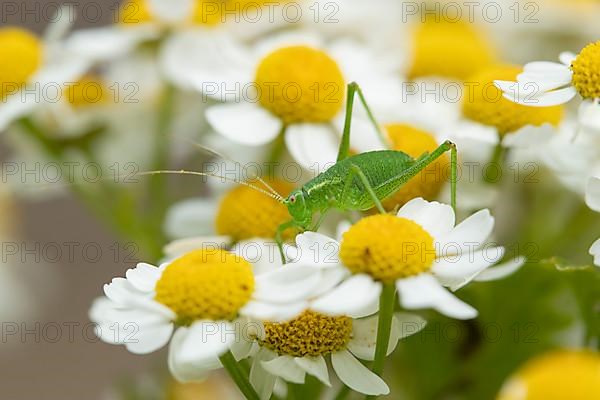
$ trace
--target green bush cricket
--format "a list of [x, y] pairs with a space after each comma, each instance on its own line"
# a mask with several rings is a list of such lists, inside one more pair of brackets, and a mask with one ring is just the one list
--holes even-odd
[[[344, 211], [365, 211], [376, 207], [381, 213], [385, 213], [381, 201], [398, 191], [406, 182], [415, 176], [447, 151], [451, 151], [451, 206], [456, 209], [457, 155], [456, 147], [451, 141], [446, 141], [433, 151], [415, 159], [401, 151], [391, 150], [380, 150], [349, 156], [350, 132], [355, 95], [357, 94], [370, 119], [383, 142], [387, 142], [369, 107], [360, 87], [355, 82], [348, 84], [345, 124], [336, 163], [332, 166], [289, 194], [287, 199], [280, 195], [259, 177], [255, 177], [265, 186], [267, 190], [255, 186], [249, 183], [208, 173], [187, 171], [152, 171], [144, 174], [184, 174], [217, 177], [245, 185], [277, 200], [287, 207], [291, 220], [279, 226], [275, 239], [282, 252], [282, 233], [288, 228], [298, 228], [303, 231], [316, 231], [327, 212], [333, 209]], [[223, 157], [220, 153], [202, 147], [217, 156]], [[318, 221], [313, 225], [314, 215], [319, 214]]]

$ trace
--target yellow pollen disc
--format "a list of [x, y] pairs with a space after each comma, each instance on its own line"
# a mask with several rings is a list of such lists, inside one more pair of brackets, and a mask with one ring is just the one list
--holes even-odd
[[[216, 219], [216, 230], [219, 235], [227, 235], [237, 241], [255, 238], [274, 238], [278, 227], [283, 223], [291, 219], [286, 207], [276, 200], [248, 187], [240, 185], [227, 193], [221, 202]], [[286, 196], [293, 188], [292, 184], [279, 180], [268, 182], [281, 196]], [[259, 187], [263, 186], [257, 182], [250, 182]]]
[[588, 45], [582, 50], [573, 62], [571, 67], [573, 72], [573, 83], [578, 92], [583, 98], [590, 99], [600, 98], [600, 41]]
[[126, 0], [121, 6], [119, 13], [119, 22], [124, 25], [140, 24], [152, 22], [154, 21], [154, 17], [152, 14], [147, 0]]
[[500, 65], [482, 71], [467, 79], [464, 91], [462, 109], [464, 116], [472, 120], [486, 125], [495, 127], [501, 135], [515, 131], [527, 125], [539, 126], [545, 123], [556, 125], [561, 121], [563, 114], [563, 106], [541, 107], [534, 107], [518, 104], [503, 97], [501, 91], [492, 84], [494, 80], [516, 81], [516, 76], [523, 71], [520, 67], [508, 65]]
[[64, 95], [68, 102], [77, 108], [103, 103], [107, 101], [108, 87], [101, 77], [90, 74], [78, 80], [75, 84], [67, 86], [64, 91]]
[[[384, 208], [390, 210], [403, 205], [410, 200], [417, 197], [422, 197], [428, 200], [434, 199], [439, 193], [445, 181], [445, 175], [449, 160], [447, 156], [443, 155], [421, 172], [410, 180], [398, 191], [383, 202]], [[394, 150], [402, 151], [414, 158], [418, 158], [426, 152], [430, 152], [437, 148], [439, 145], [433, 135], [427, 132], [407, 125], [399, 124], [386, 125], [386, 130], [391, 143]]]
[[600, 399], [600, 355], [591, 351], [584, 351], [567, 350], [563, 351], [556, 351], [533, 359], [528, 362], [505, 384], [496, 400], [561, 400], [565, 399], [582, 400]]
[[329, 354], [346, 348], [352, 334], [352, 319], [348, 317], [331, 317], [311, 311], [306, 311], [295, 319], [285, 323], [265, 323], [265, 337], [261, 344], [281, 355], [289, 355], [295, 357], [311, 356], [315, 357]]
[[0, 28], [0, 99], [21, 87], [28, 82], [29, 78], [38, 70], [42, 63], [43, 55], [43, 47], [39, 39], [34, 35], [23, 29], [17, 28]]
[[202, 319], [219, 320], [230, 320], [236, 317], [240, 308], [248, 302], [254, 289], [254, 277], [251, 265], [244, 259], [227, 251], [210, 249], [193, 251], [175, 260], [166, 268], [156, 286], [156, 300], [173, 310], [177, 315], [179, 325], [189, 325], [194, 321]]
[[494, 59], [494, 51], [489, 41], [470, 24], [463, 22], [457, 22], [445, 21], [444, 17], [439, 17], [438, 21], [431, 17], [418, 27], [414, 35], [413, 44], [413, 58], [409, 73], [410, 79], [429, 76], [437, 76], [460, 80], [464, 80], [471, 75], [492, 64]]
[[323, 51], [305, 46], [293, 46], [279, 49], [271, 53], [264, 58], [257, 69], [255, 79], [260, 95], [260, 104], [287, 123], [302, 122], [323, 122], [331, 120], [341, 109], [345, 95], [345, 85], [342, 73], [335, 61]]
[[379, 214], [364, 218], [354, 225], [344, 234], [341, 245], [340, 256], [345, 266], [354, 273], [366, 273], [378, 281], [389, 282], [415, 275], [429, 270], [435, 258], [435, 251], [433, 238], [421, 226], [410, 220], [390, 215]]

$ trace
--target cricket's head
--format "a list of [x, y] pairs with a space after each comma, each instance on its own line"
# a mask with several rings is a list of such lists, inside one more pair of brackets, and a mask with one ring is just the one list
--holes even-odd
[[302, 189], [298, 189], [291, 192], [289, 196], [284, 200], [284, 203], [288, 209], [289, 214], [291, 215], [295, 222], [307, 229], [312, 220], [312, 212], [308, 206], [305, 191], [304, 193]]

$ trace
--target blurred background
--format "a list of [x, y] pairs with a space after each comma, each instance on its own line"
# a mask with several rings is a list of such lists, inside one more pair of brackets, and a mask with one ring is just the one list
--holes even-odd
[[[14, 168], [18, 168], [17, 180], [27, 168], [33, 171], [26, 180], [30, 182], [47, 162], [37, 146], [23, 139], [18, 128], [9, 128], [0, 134], [0, 159], [3, 177], [0, 188], [0, 237], [2, 241], [0, 272], [0, 319], [2, 323], [2, 341], [0, 345], [0, 398], [9, 400], [150, 399], [201, 399], [236, 398], [236, 392], [219, 376], [201, 386], [182, 387], [171, 382], [165, 369], [165, 350], [146, 356], [131, 355], [122, 347], [101, 343], [95, 336], [87, 314], [92, 300], [102, 294], [102, 285], [139, 261], [155, 261], [156, 253], [143, 244], [123, 239], [73, 196], [71, 188], [53, 185], [30, 191], [15, 185]], [[576, 347], [585, 343], [584, 325], [587, 317], [579, 306], [583, 299], [598, 299], [597, 275], [580, 272], [557, 278], [555, 268], [540, 264], [527, 267], [511, 278], [495, 283], [479, 284], [459, 292], [461, 297], [477, 306], [482, 316], [476, 321], [463, 323], [448, 320], [432, 313], [426, 313], [430, 322], [425, 330], [402, 343], [393, 358], [397, 366], [388, 378], [398, 399], [493, 399], [504, 380], [529, 357], [566, 344]], [[591, 0], [540, 0], [519, 5], [523, 13], [533, 13], [537, 22], [531, 24], [515, 23], [506, 17], [497, 23], [482, 23], [477, 25], [504, 60], [519, 63], [535, 60], [555, 60], [562, 50], [579, 51], [585, 44], [600, 38], [599, 2]], [[1, 1], [1, 27], [17, 25], [41, 34], [47, 27], [51, 1]], [[157, 121], [150, 119], [122, 128], [132, 135], [101, 151], [109, 154], [103, 163], [131, 161], [143, 166], [150, 133]], [[567, 208], [582, 206], [581, 200], [573, 193], [560, 197], [533, 184], [527, 189], [529, 206], [509, 210], [497, 222], [501, 233], [514, 227], [516, 216], [530, 212], [551, 199]], [[75, 7], [78, 17], [74, 29], [96, 28], [114, 23], [114, 12], [121, 5], [113, 0], [78, 0]], [[180, 104], [191, 109], [180, 116], [181, 136], [195, 138], [206, 128], [202, 116], [202, 102], [199, 95], [181, 92]], [[579, 244], [564, 250], [564, 255], [577, 255], [584, 264], [588, 246], [599, 233], [591, 225], [580, 238]], [[378, 2], [362, 4], [371, 11], [364, 18], [392, 18]], [[174, 167], [193, 166], [195, 161], [175, 146]], [[180, 187], [173, 178], [171, 187], [177, 189], [176, 198], [202, 192], [198, 187]], [[411, 39], [401, 17], [397, 15], [398, 43]], [[599, 221], [591, 212], [582, 211], [578, 218], [591, 222]], [[145, 72], [123, 64], [134, 77]], [[517, 0], [502, 3], [505, 11]], [[157, 98], [150, 93], [148, 102], [153, 105]]]

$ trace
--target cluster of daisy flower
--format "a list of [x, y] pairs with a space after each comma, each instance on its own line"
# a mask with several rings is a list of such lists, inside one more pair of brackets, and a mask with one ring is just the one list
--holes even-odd
[[[104, 295], [93, 302], [90, 313], [98, 337], [109, 344], [122, 345], [135, 354], [149, 354], [168, 346], [167, 366], [178, 382], [204, 381], [215, 370], [225, 369], [246, 399], [305, 398], [311, 381], [342, 398], [352, 391], [372, 397], [391, 394], [383, 375], [386, 361], [402, 340], [423, 330], [432, 311], [454, 320], [475, 320], [478, 309], [453, 293], [472, 283], [500, 280], [518, 271], [527, 261], [520, 250], [514, 254], [497, 241], [501, 236], [491, 211], [501, 210], [508, 190], [500, 177], [510, 162], [518, 163], [517, 172], [526, 175], [529, 163], [543, 166], [548, 181], [580, 196], [592, 210], [600, 212], [600, 42], [590, 43], [577, 54], [562, 53], [559, 63], [544, 62], [513, 65], [474, 22], [428, 13], [402, 25], [407, 9], [403, 2], [373, 1], [367, 5], [343, 0], [331, 3], [341, 13], [335, 24], [326, 24], [328, 7], [314, 1], [127, 0], [120, 9], [117, 22], [106, 27], [70, 32], [70, 22], [57, 17], [42, 40], [22, 28], [0, 28], [0, 99], [0, 129], [16, 130], [37, 144], [32, 156], [66, 161], [74, 158], [110, 165], [115, 161], [137, 160], [134, 174], [147, 169], [148, 191], [140, 194], [119, 172], [112, 181], [79, 188], [80, 195], [123, 235], [140, 242], [153, 263], [140, 263], [104, 286]], [[598, 355], [592, 352], [564, 352], [549, 356], [550, 371], [536, 369], [534, 361], [505, 385], [498, 399], [597, 398], [599, 387], [569, 389], [570, 395], [545, 392], [543, 385], [556, 379], [562, 364], [574, 365], [569, 381], [597, 379]], [[199, 177], [175, 177], [203, 191], [176, 203], [170, 200], [166, 174], [208, 176], [208, 184], [197, 184]], [[458, 148], [458, 160], [444, 153], [410, 176], [403, 174], [441, 146], [451, 143]], [[355, 175], [343, 176], [336, 167], [365, 153], [373, 154]], [[50, 102], [30, 94], [59, 82], [63, 99]], [[387, 171], [384, 156], [403, 154], [397, 171]], [[575, 112], [562, 105], [578, 95], [584, 100]], [[588, 250], [600, 267], [600, 238]], [[461, 176], [455, 183], [449, 173], [458, 161]], [[389, 194], [378, 200], [370, 185]], [[296, 165], [297, 177], [290, 179], [287, 166]], [[243, 176], [249, 167], [259, 166], [260, 173]], [[179, 170], [187, 164], [196, 165], [200, 170]], [[397, 180], [381, 180], [394, 172]], [[381, 23], [362, 23], [371, 17]], [[499, 168], [493, 177], [489, 165]]]

